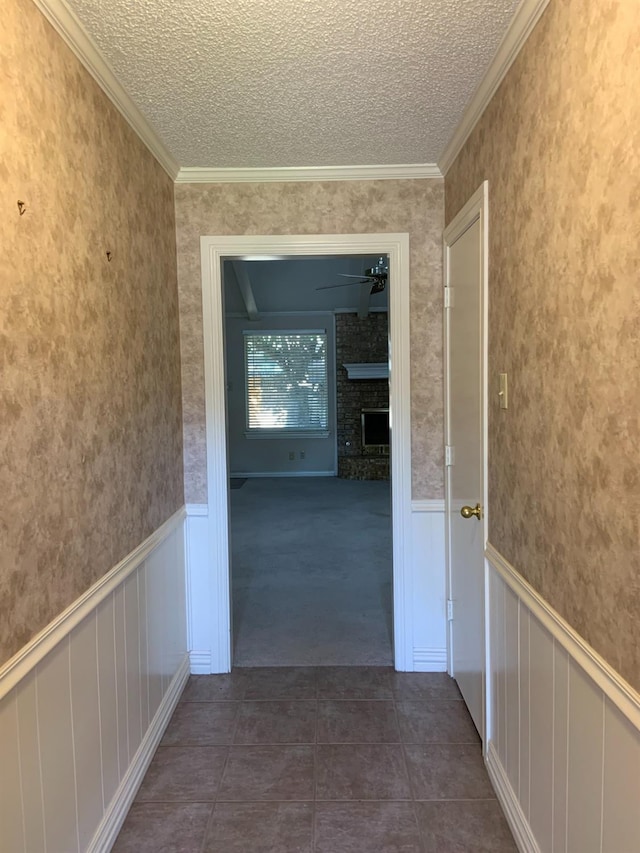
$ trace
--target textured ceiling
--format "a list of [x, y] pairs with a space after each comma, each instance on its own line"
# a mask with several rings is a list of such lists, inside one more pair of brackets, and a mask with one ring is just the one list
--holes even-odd
[[245, 167], [379, 165], [437, 162], [495, 52], [518, 5], [518, 0], [207, 0], [67, 0], [128, 93], [182, 167]]

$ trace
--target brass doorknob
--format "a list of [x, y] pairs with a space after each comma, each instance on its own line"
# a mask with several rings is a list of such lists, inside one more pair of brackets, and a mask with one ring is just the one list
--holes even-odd
[[475, 507], [471, 507], [466, 505], [461, 508], [460, 513], [463, 518], [468, 519], [475, 516], [479, 521], [482, 517], [482, 507], [478, 502]]

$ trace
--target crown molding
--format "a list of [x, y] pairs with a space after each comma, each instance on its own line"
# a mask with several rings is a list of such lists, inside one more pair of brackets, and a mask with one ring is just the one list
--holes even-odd
[[327, 181], [407, 179], [436, 179], [444, 177], [436, 163], [415, 164], [344, 166], [290, 167], [256, 168], [209, 168], [185, 167], [180, 169], [175, 183], [182, 183], [283, 182]]
[[179, 171], [179, 166], [127, 93], [74, 13], [63, 0], [34, 0], [34, 3], [84, 66], [166, 172], [174, 181]]
[[445, 176], [513, 63], [548, 4], [550, 0], [523, 0], [520, 5], [489, 67], [465, 111], [462, 119], [445, 149], [438, 163], [441, 173]]

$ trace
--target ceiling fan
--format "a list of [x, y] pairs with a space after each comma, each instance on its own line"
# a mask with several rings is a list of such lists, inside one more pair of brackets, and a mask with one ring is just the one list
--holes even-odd
[[372, 283], [370, 295], [384, 291], [385, 289], [388, 276], [388, 264], [385, 256], [380, 256], [375, 266], [365, 270], [364, 275], [338, 274], [340, 276], [356, 279], [356, 281], [324, 286], [315, 289], [318, 290], [332, 289], [360, 284]]

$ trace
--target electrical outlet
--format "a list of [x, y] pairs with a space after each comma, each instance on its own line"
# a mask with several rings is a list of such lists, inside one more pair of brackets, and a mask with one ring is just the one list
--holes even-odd
[[289, 455], [289, 461], [294, 461], [295, 459], [295, 453], [292, 451], [290, 451], [288, 455]]
[[299, 455], [301, 460], [304, 460], [305, 458], [305, 451], [300, 451], [300, 453]]

